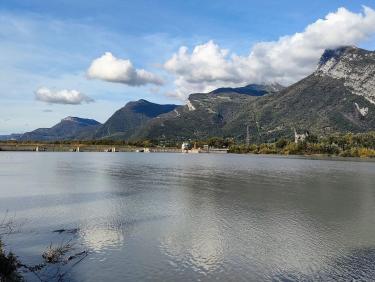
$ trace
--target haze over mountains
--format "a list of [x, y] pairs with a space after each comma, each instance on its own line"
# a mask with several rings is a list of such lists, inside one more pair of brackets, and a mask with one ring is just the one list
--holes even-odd
[[307, 130], [318, 135], [331, 134], [337, 132], [365, 132], [375, 129], [375, 52], [352, 47], [343, 47], [332, 50], [326, 50], [322, 56], [315, 72], [298, 82], [285, 88], [278, 84], [260, 85], [251, 84], [244, 87], [234, 88], [220, 88], [208, 93], [190, 94], [186, 105], [161, 105], [142, 100], [130, 102], [111, 116], [104, 124], [91, 120], [67, 117], [50, 129], [40, 129], [18, 136], [7, 137], [22, 140], [38, 140], [109, 139], [131, 140], [140, 139], [174, 140], [203, 139], [214, 136], [233, 137], [240, 141], [245, 139], [247, 125], [249, 128], [252, 142], [269, 141], [282, 137], [292, 137], [294, 127], [298, 130]]

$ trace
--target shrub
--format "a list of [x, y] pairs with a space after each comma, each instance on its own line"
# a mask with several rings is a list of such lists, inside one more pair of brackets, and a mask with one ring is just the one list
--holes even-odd
[[276, 154], [277, 152], [275, 144], [262, 144], [259, 146], [258, 153], [261, 154]]
[[275, 142], [276, 148], [281, 149], [285, 147], [288, 143], [288, 141], [286, 139], [282, 138], [278, 140], [277, 140], [276, 144]]
[[3, 246], [1, 240], [0, 243], [0, 281], [22, 281], [21, 277], [17, 271], [19, 264], [16, 256], [11, 252], [10, 251], [7, 255], [3, 249]]
[[285, 146], [282, 152], [285, 154], [289, 155], [290, 154], [296, 154], [300, 153], [299, 149], [298, 144], [294, 143], [295, 142], [291, 142]]
[[375, 150], [366, 148], [360, 148], [359, 147], [358, 152], [359, 157], [375, 157]]
[[308, 135], [306, 138], [306, 142], [311, 143], [318, 143], [318, 137], [316, 135], [312, 134]]

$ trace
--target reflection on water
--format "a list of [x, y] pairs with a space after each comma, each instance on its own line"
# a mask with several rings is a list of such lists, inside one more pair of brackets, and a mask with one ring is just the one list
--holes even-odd
[[82, 230], [79, 234], [81, 236], [83, 244], [89, 249], [95, 251], [101, 251], [102, 249], [118, 247], [123, 243], [124, 238], [122, 234], [117, 230], [107, 229], [94, 228], [90, 229], [86, 229]]
[[182, 267], [187, 268], [191, 268], [204, 274], [209, 272], [213, 272], [220, 268], [224, 259], [224, 239], [218, 223], [213, 220], [207, 222], [207, 218], [215, 219], [215, 209], [211, 209], [207, 206], [205, 211], [202, 215], [198, 209], [192, 209], [190, 214], [184, 214], [178, 219], [179, 223], [175, 225], [168, 225], [166, 231], [164, 229], [165, 237], [161, 238], [160, 248], [163, 253], [170, 257], [169, 260], [178, 268]]
[[364, 280], [371, 280], [375, 273], [375, 216], [375, 163], [359, 161], [329, 161], [276, 157], [224, 155], [146, 154], [122, 153], [115, 154], [93, 153], [2, 153], [0, 155], [0, 213], [10, 210], [15, 212], [18, 220], [27, 220], [20, 233], [10, 238], [8, 244], [24, 260], [32, 264], [38, 261], [38, 255], [46, 245], [73, 237], [67, 232], [57, 233], [51, 231], [61, 229], [78, 230], [73, 236], [78, 247], [90, 250], [90, 256], [76, 268], [69, 278], [74, 281], [174, 281], [178, 280], [229, 281]]

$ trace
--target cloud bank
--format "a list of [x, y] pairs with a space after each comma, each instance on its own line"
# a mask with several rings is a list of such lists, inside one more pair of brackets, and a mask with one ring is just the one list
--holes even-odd
[[148, 84], [162, 85], [163, 81], [160, 77], [154, 74], [143, 69], [136, 69], [133, 65], [130, 60], [123, 59], [117, 58], [110, 53], [111, 52], [106, 52], [104, 55], [94, 60], [88, 70], [87, 75], [89, 78], [98, 79], [110, 82], [121, 83], [131, 86], [140, 86]]
[[344, 8], [339, 8], [336, 12], [327, 14], [324, 19], [320, 19], [306, 27], [304, 31], [293, 35], [281, 37], [276, 41], [256, 43], [248, 56], [237, 55], [211, 41], [193, 48], [191, 53], [187, 47], [183, 46], [164, 64], [164, 68], [176, 77], [174, 82], [176, 89], [172, 95], [184, 100], [191, 92], [206, 92], [222, 86], [237, 86], [249, 83], [263, 83], [276, 82], [286, 85], [293, 83], [313, 72], [321, 55], [325, 49], [334, 48], [345, 45], [355, 45], [367, 39], [375, 33], [375, 10], [363, 6], [363, 11], [359, 13], [354, 13]]
[[35, 91], [35, 99], [39, 101], [42, 101], [51, 104], [63, 104], [78, 105], [84, 103], [89, 103], [94, 102], [94, 100], [84, 94], [83, 94], [76, 90], [69, 90], [65, 89], [61, 90], [52, 90], [43, 86]]

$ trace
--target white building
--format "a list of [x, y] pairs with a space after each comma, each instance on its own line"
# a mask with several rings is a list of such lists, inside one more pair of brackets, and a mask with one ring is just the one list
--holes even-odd
[[187, 152], [191, 147], [190, 143], [188, 142], [183, 142], [181, 146], [182, 153], [183, 152]]
[[297, 143], [305, 141], [305, 140], [309, 135], [309, 134], [306, 130], [306, 132], [302, 134], [298, 134], [294, 128], [295, 143]]

